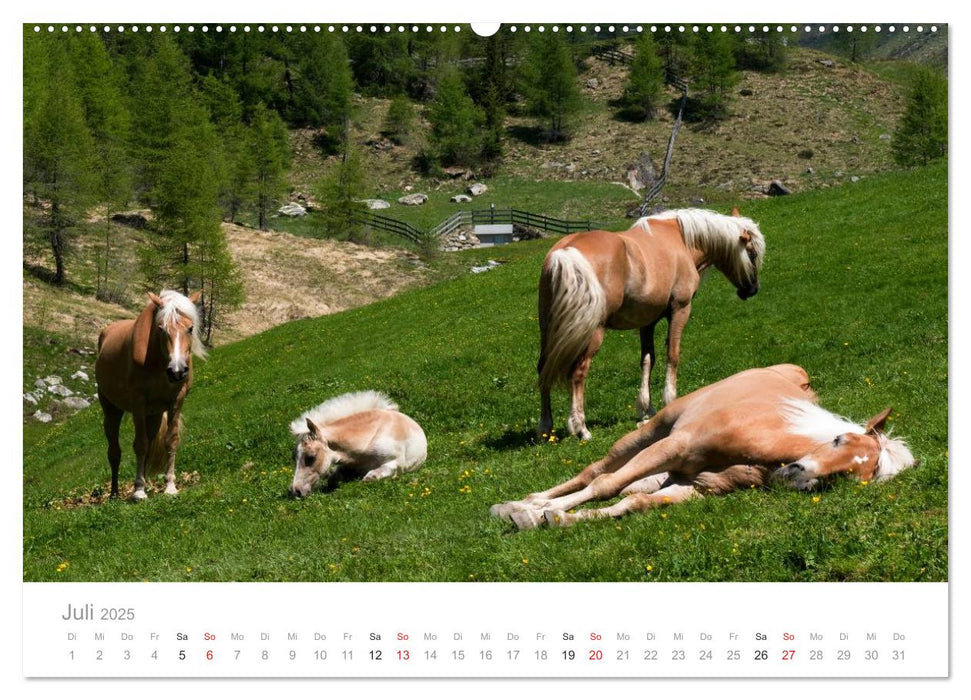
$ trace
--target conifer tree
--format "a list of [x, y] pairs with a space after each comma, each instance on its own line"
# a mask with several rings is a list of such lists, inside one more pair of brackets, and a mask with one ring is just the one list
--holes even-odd
[[481, 154], [482, 144], [481, 126], [483, 122], [483, 114], [469, 96], [460, 75], [455, 71], [447, 71], [439, 80], [435, 98], [428, 110], [428, 119], [431, 125], [430, 139], [435, 158], [443, 165], [470, 165], [476, 163]]
[[328, 236], [343, 240], [361, 240], [359, 233], [362, 227], [360, 216], [364, 211], [364, 205], [362, 201], [365, 185], [365, 174], [360, 154], [353, 146], [349, 138], [345, 138], [342, 145], [343, 151], [341, 161], [334, 171], [320, 183], [318, 192], [323, 208], [323, 226]]
[[338, 147], [344, 122], [350, 118], [354, 83], [347, 52], [342, 38], [331, 34], [315, 34], [299, 38], [292, 37], [297, 47], [294, 58], [290, 63], [288, 88], [291, 93], [286, 115], [289, 122], [294, 125], [326, 128], [328, 137], [326, 144], [331, 149]]
[[382, 131], [394, 143], [401, 145], [408, 143], [411, 137], [414, 123], [414, 108], [411, 102], [404, 93], [400, 93], [391, 100]]
[[30, 43], [29, 58], [37, 63], [30, 68], [31, 85], [25, 87], [24, 139], [24, 188], [42, 208], [40, 229], [50, 243], [55, 269], [52, 282], [61, 285], [67, 279], [65, 258], [72, 234], [90, 206], [97, 201], [100, 187], [96, 146], [87, 124], [68, 55], [66, 42], [54, 38], [26, 37], [24, 43]]
[[569, 120], [579, 109], [581, 103], [575, 68], [570, 50], [564, 39], [552, 31], [532, 37], [524, 70], [525, 78], [524, 89], [533, 113], [543, 119], [546, 125], [546, 138], [551, 141], [560, 141], [567, 138]]
[[738, 82], [739, 76], [735, 68], [735, 61], [733, 53], [733, 40], [727, 33], [715, 32], [698, 34], [692, 45], [691, 82], [692, 91], [702, 93], [698, 103], [701, 113], [694, 116], [706, 119], [721, 119], [726, 117], [729, 97], [732, 87]]
[[284, 175], [289, 159], [286, 128], [282, 120], [276, 112], [259, 103], [254, 110], [249, 131], [249, 154], [252, 160], [253, 182], [259, 229], [264, 231], [268, 229], [268, 216], [274, 205], [274, 200], [280, 196], [285, 185]]
[[899, 122], [892, 143], [892, 148], [895, 160], [902, 165], [926, 164], [933, 160], [947, 156], [948, 129], [947, 92], [948, 88], [946, 79], [943, 75], [926, 68], [916, 68], [905, 111]]
[[635, 54], [624, 90], [623, 101], [627, 108], [636, 118], [643, 120], [653, 118], [656, 112], [658, 102], [662, 93], [664, 82], [664, 70], [651, 33], [645, 31], [635, 44]]

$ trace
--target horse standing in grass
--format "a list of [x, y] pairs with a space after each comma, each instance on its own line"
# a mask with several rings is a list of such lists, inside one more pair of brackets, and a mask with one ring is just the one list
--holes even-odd
[[422, 428], [410, 417], [398, 411], [398, 406], [380, 392], [364, 391], [335, 397], [306, 412], [291, 423], [291, 430], [298, 439], [294, 455], [296, 466], [289, 494], [294, 497], [307, 497], [320, 479], [330, 480], [337, 477], [339, 471], [350, 476], [363, 476], [364, 481], [378, 480], [417, 470], [427, 457], [427, 440]]
[[[724, 493], [742, 488], [762, 486], [774, 479], [799, 490], [808, 490], [840, 473], [847, 473], [865, 482], [887, 480], [916, 463], [904, 441], [888, 437], [883, 430], [891, 409], [886, 409], [861, 426], [818, 407], [805, 370], [795, 365], [780, 365], [744, 371], [673, 401], [651, 419], [616, 442], [605, 457], [584, 469], [578, 476], [548, 490], [527, 496], [524, 500], [494, 505], [492, 515], [511, 518], [520, 529], [530, 529], [542, 524], [565, 526], [580, 520], [620, 516], [713, 493]], [[567, 512], [588, 501], [609, 499], [619, 495], [627, 496], [610, 507]]]
[[160, 295], [148, 294], [150, 302], [135, 320], [122, 320], [111, 323], [100, 333], [95, 368], [99, 399], [104, 413], [104, 430], [108, 443], [108, 459], [111, 469], [111, 496], [117, 497], [121, 450], [118, 439], [120, 423], [125, 412], [132, 413], [135, 435], [133, 446], [137, 461], [134, 500], [145, 500], [145, 476], [166, 469], [166, 494], [178, 494], [175, 482], [175, 462], [180, 436], [182, 405], [192, 383], [192, 354], [205, 358], [204, 346], [198, 334], [200, 291], [188, 297], [171, 290], [163, 290]]
[[544, 262], [539, 285], [539, 318], [541, 346], [538, 368], [541, 403], [540, 435], [552, 432], [553, 424], [550, 394], [555, 383], [571, 383], [571, 409], [568, 432], [589, 440], [584, 411], [584, 387], [592, 359], [598, 351], [606, 329], [640, 329], [642, 380], [636, 407], [641, 417], [655, 414], [650, 399], [650, 375], [656, 360], [654, 345], [655, 325], [663, 318], [668, 319], [667, 374], [664, 398], [666, 405], [675, 399], [681, 337], [691, 311], [691, 302], [698, 288], [702, 272], [712, 266], [720, 270], [736, 287], [738, 296], [744, 300], [757, 293], [766, 243], [756, 223], [734, 211], [731, 217], [704, 209], [673, 210], [638, 220], [630, 230], [619, 233], [592, 231], [565, 236], [550, 250]]

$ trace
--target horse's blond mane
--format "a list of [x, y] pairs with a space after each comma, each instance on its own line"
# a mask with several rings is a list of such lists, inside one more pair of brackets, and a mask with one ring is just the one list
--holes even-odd
[[[757, 223], [748, 217], [724, 215], [711, 210], [687, 208], [669, 210], [636, 220], [634, 226], [650, 232], [650, 221], [654, 219], [667, 220], [675, 218], [679, 221], [686, 246], [704, 251], [715, 265], [724, 270], [733, 282], [741, 283], [753, 280], [762, 266], [765, 253], [765, 241]], [[739, 244], [739, 236], [746, 232], [750, 233], [755, 253], [755, 262], [751, 261], [745, 251]]]
[[332, 398], [305, 412], [290, 424], [291, 433], [298, 436], [308, 432], [306, 422], [308, 418], [318, 426], [322, 426], [348, 416], [368, 410], [397, 410], [398, 406], [385, 395], [376, 391], [361, 391], [346, 394]]
[[877, 463], [877, 470], [874, 477], [875, 481], [884, 481], [892, 478], [902, 471], [915, 465], [916, 461], [906, 443], [901, 439], [891, 437], [882, 433], [877, 437], [881, 448]]
[[811, 439], [820, 443], [830, 442], [838, 435], [849, 433], [863, 434], [865, 432], [863, 427], [847, 419], [832, 413], [812, 402], [801, 399], [785, 399], [783, 403], [782, 414], [792, 431], [797, 434]]
[[167, 326], [174, 321], [177, 315], [187, 316], [191, 321], [193, 329], [192, 334], [191, 352], [195, 355], [204, 359], [206, 355], [205, 347], [199, 335], [200, 323], [199, 312], [195, 304], [182, 294], [174, 290], [164, 289], [159, 296], [164, 303], [156, 312], [155, 319], [158, 324]]

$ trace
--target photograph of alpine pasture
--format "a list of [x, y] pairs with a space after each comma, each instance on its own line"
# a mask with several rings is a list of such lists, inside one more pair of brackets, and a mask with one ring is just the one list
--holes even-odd
[[945, 581], [948, 568], [948, 260], [947, 27], [653, 27], [505, 26], [488, 38], [459, 27], [226, 26], [24, 26], [23, 239], [23, 564], [25, 581], [765, 581]]

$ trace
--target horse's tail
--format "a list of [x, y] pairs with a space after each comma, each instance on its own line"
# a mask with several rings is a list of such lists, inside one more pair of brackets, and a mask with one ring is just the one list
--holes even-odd
[[[165, 438], [168, 431], [169, 421], [167, 412], [164, 412], [157, 433], [151, 440], [146, 458], [146, 475], [156, 475], [166, 471], [168, 463], [168, 451], [165, 444]], [[184, 423], [180, 414], [178, 421], [178, 425], [177, 432], [181, 433]]]
[[566, 381], [575, 365], [583, 356], [596, 330], [604, 321], [606, 309], [606, 295], [591, 264], [577, 248], [565, 247], [550, 254], [544, 264], [540, 281], [541, 366], [539, 370], [539, 386], [546, 391], [558, 383]]

